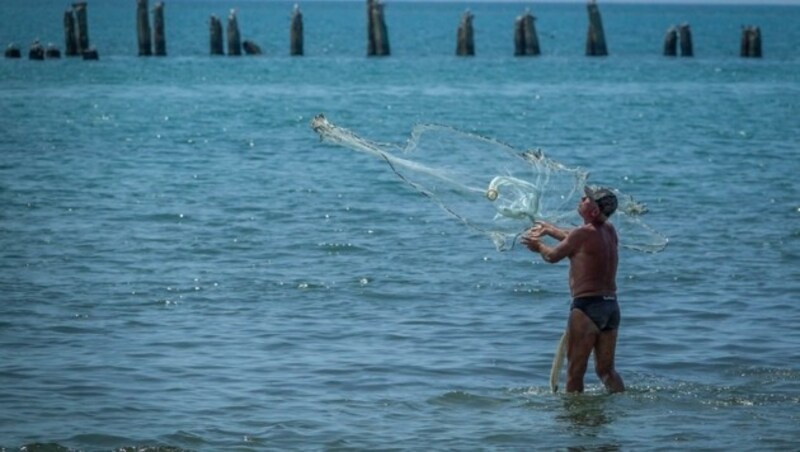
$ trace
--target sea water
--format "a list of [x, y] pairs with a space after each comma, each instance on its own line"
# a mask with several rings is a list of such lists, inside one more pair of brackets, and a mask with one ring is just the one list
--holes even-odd
[[[306, 56], [288, 57], [291, 3], [180, 1], [166, 3], [167, 58], [137, 58], [134, 2], [89, 2], [89, 37], [101, 60], [0, 60], [0, 448], [86, 451], [136, 448], [199, 450], [393, 449], [434, 450], [537, 449], [549, 450], [794, 449], [800, 445], [800, 197], [800, 36], [798, 7], [600, 4], [610, 55], [602, 59], [583, 56], [587, 19], [585, 4], [387, 3], [386, 10], [392, 56], [367, 59], [363, 2], [303, 3]], [[618, 187], [649, 207], [645, 222], [671, 239], [668, 248], [655, 255], [622, 250], [618, 279], [623, 316], [616, 359], [628, 392], [608, 396], [590, 367], [583, 396], [550, 393], [549, 368], [569, 307], [567, 264], [549, 265], [520, 245], [504, 253], [399, 180], [382, 160], [320, 142], [308, 124], [319, 113], [369, 139], [402, 146], [416, 123], [438, 123], [496, 139], [521, 149], [540, 148], [552, 159], [591, 171], [590, 182]], [[18, 42], [24, 54], [33, 39], [63, 47], [63, 1], [5, 0], [0, 8], [0, 43]], [[243, 39], [253, 39], [265, 52], [261, 57], [209, 57], [208, 17], [224, 17], [235, 6]], [[543, 53], [537, 58], [513, 58], [513, 20], [532, 6]], [[695, 58], [661, 57], [665, 29], [686, 22], [692, 26]], [[467, 6], [474, 15], [476, 57], [455, 57], [456, 26]], [[764, 58], [744, 59], [738, 55], [742, 24], [762, 27]]]

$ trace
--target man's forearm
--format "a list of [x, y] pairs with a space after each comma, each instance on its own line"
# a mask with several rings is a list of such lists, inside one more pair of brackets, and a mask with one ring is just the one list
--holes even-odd
[[561, 241], [565, 239], [569, 233], [569, 230], [560, 228], [552, 226], [546, 230], [549, 236], [559, 241]]
[[540, 243], [540, 245], [536, 251], [538, 252], [544, 261], [549, 263], [553, 263], [556, 262], [552, 259], [551, 254], [553, 250], [553, 249], [545, 245]]

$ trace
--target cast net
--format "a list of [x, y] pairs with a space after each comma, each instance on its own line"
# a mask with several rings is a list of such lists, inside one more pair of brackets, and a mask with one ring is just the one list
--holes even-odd
[[[563, 227], [581, 224], [576, 208], [589, 174], [580, 168], [571, 168], [547, 157], [539, 150], [521, 151], [497, 140], [445, 126], [426, 124], [416, 126], [405, 146], [372, 142], [330, 122], [322, 115], [317, 115], [310, 124], [323, 141], [375, 156], [385, 161], [396, 175], [415, 190], [434, 201], [445, 211], [468, 227], [490, 238], [500, 252], [513, 248], [517, 238], [540, 219]], [[647, 209], [631, 197], [615, 189], [620, 207], [611, 219], [618, 231], [621, 245], [638, 251], [657, 252], [667, 246], [666, 238], [642, 222], [640, 217]]]

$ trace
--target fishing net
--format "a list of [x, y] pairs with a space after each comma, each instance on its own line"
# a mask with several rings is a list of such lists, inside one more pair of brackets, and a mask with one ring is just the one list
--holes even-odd
[[[372, 142], [330, 122], [322, 115], [317, 115], [310, 124], [323, 141], [375, 156], [385, 161], [397, 176], [417, 191], [435, 202], [448, 213], [468, 227], [490, 238], [499, 251], [512, 249], [518, 236], [530, 228], [534, 221], [545, 221], [561, 226], [578, 225], [582, 222], [575, 209], [588, 179], [588, 173], [580, 168], [570, 168], [547, 157], [539, 150], [521, 151], [496, 140], [445, 126], [426, 124], [416, 126], [405, 146]], [[612, 219], [619, 232], [621, 245], [638, 251], [657, 252], [666, 247], [667, 239], [643, 223], [639, 217], [647, 211], [644, 205], [635, 202], [632, 197], [613, 189], [618, 196], [619, 206]]]

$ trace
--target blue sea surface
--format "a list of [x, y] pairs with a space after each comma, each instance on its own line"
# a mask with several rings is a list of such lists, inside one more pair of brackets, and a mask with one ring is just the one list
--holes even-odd
[[[386, 13], [392, 56], [367, 59], [363, 2], [303, 2], [306, 56], [289, 57], [289, 2], [171, 1], [166, 3], [167, 57], [137, 58], [134, 2], [89, 2], [89, 35], [100, 61], [2, 59], [0, 69], [0, 449], [57, 450], [406, 450], [791, 450], [800, 447], [800, 63], [800, 6], [600, 5], [610, 56], [584, 57], [587, 18], [585, 4], [387, 3]], [[318, 113], [370, 140], [402, 146], [416, 123], [438, 123], [502, 141], [520, 149], [541, 148], [550, 158], [591, 171], [590, 182], [614, 186], [647, 204], [646, 223], [670, 238], [669, 247], [654, 255], [622, 249], [618, 280], [623, 315], [616, 364], [629, 390], [608, 396], [590, 368], [585, 395], [551, 394], [547, 380], [557, 340], [565, 326], [569, 302], [566, 262], [550, 266], [521, 246], [503, 253], [400, 180], [382, 160], [319, 141], [308, 123]], [[52, 0], [3, 0], [0, 17], [0, 43], [27, 47], [34, 38], [63, 47], [63, 3]], [[261, 57], [209, 57], [208, 17], [236, 6], [243, 39], [252, 39], [265, 50]], [[535, 58], [513, 57], [513, 20], [530, 5], [535, 16], [543, 54]], [[695, 58], [670, 58], [660, 55], [666, 28], [685, 22], [692, 26]], [[476, 57], [455, 57], [456, 26], [467, 6], [474, 13]], [[761, 26], [764, 58], [739, 58], [741, 25]]]

